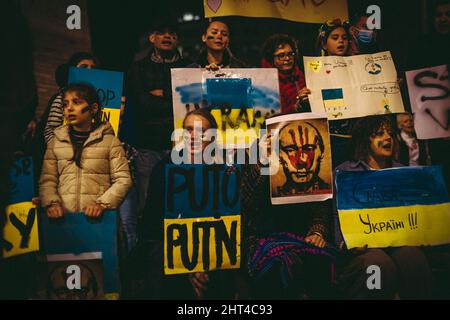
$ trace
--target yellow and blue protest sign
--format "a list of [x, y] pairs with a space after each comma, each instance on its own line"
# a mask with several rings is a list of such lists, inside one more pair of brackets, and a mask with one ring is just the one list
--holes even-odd
[[77, 256], [88, 253], [97, 252], [101, 252], [104, 270], [104, 288], [105, 300], [112, 296], [117, 297], [120, 291], [118, 256], [117, 223], [117, 211], [105, 211], [100, 219], [94, 219], [86, 217], [84, 213], [66, 213], [62, 219], [50, 219], [43, 216], [42, 223], [43, 250], [46, 255], [58, 255], [69, 254]]
[[124, 76], [122, 72], [93, 69], [79, 68], [71, 67], [69, 73], [69, 84], [76, 83], [86, 83], [91, 85], [96, 89], [99, 96], [102, 107], [102, 113], [103, 111], [102, 120], [105, 121], [109, 121], [113, 128], [117, 136], [119, 128], [121, 109], [121, 104], [123, 92], [123, 86]]
[[239, 187], [241, 174], [241, 170], [239, 166], [230, 167], [225, 165], [178, 165], [168, 164], [165, 170], [165, 202], [164, 239], [164, 267], [165, 275], [208, 271], [223, 269], [232, 269], [240, 267], [240, 253], [241, 227]]
[[233, 145], [248, 146], [257, 138], [258, 133], [256, 129], [257, 127], [251, 96], [252, 86], [251, 79], [247, 78], [212, 78], [206, 80], [206, 98], [211, 109], [211, 113], [217, 122], [218, 128], [218, 137], [217, 141], [219, 145], [224, 145], [229, 144]]
[[427, 245], [440, 245], [450, 243], [450, 202], [442, 174], [441, 167], [434, 166], [430, 167], [412, 167], [396, 168], [373, 171], [337, 171], [336, 182], [337, 205], [340, 225], [341, 230], [348, 248], [368, 246], [374, 248]]
[[31, 157], [24, 157], [18, 159], [13, 163], [9, 173], [9, 187], [10, 193], [5, 213], [6, 219], [3, 231], [3, 239], [0, 237], [0, 248], [2, 248], [3, 257], [7, 258], [28, 253], [39, 251], [38, 220], [36, 207], [33, 205], [32, 200], [35, 194], [33, 161]]
[[301, 1], [283, 0], [268, 0], [270, 1], [254, 0], [239, 1], [231, 0], [204, 0], [205, 17], [208, 18], [224, 16], [240, 16], [253, 17], [276, 18], [299, 22], [316, 23], [322, 23], [327, 20], [331, 19], [340, 18], [344, 20], [348, 18], [348, 9], [346, 0], [305, 0]]

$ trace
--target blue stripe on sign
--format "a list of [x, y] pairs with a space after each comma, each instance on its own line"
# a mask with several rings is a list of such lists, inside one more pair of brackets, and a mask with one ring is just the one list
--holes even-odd
[[429, 205], [450, 202], [443, 177], [442, 172], [442, 168], [438, 166], [432, 166], [428, 167], [408, 167], [371, 171], [337, 171], [336, 178], [337, 208], [341, 210], [379, 208], [419, 205]]
[[343, 99], [343, 92], [342, 88], [338, 88], [340, 89], [322, 89], [322, 96], [323, 100], [328, 100]]
[[252, 86], [250, 78], [213, 78], [211, 79], [206, 79], [207, 101], [211, 108], [218, 108], [226, 106], [226, 107], [231, 108], [251, 107], [251, 102], [250, 95]]
[[206, 165], [184, 164], [180, 165], [168, 164], [165, 168], [165, 219], [171, 219], [179, 217], [186, 218], [209, 217], [215, 217], [240, 214], [239, 184], [240, 182], [241, 168], [239, 165], [231, 167], [224, 165]]

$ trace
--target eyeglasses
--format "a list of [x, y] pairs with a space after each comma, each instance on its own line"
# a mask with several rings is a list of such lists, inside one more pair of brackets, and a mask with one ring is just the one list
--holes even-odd
[[273, 56], [281, 60], [282, 59], [283, 59], [287, 57], [295, 57], [296, 53], [292, 51], [291, 52], [283, 53], [281, 53]]

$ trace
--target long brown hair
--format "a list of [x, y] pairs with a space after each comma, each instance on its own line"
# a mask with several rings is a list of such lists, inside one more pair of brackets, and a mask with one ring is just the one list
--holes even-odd
[[[92, 131], [99, 127], [102, 123], [102, 113], [100, 99], [96, 89], [92, 85], [85, 83], [74, 83], [67, 86], [63, 92], [63, 97], [69, 92], [73, 92], [77, 94], [78, 98], [85, 100], [90, 108], [95, 104], [99, 105], [97, 111], [93, 116], [93, 120]], [[81, 157], [83, 149], [83, 145], [79, 145], [72, 142], [73, 152], [74, 154], [71, 160], [75, 162], [78, 167], [81, 168]]]

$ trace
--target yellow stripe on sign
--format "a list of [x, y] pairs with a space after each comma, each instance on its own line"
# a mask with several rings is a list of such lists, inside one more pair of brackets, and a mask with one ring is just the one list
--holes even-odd
[[284, 0], [272, 0], [268, 1], [258, 0], [247, 0], [243, 1], [229, 0], [203, 0], [204, 4], [205, 18], [219, 17], [224, 16], [238, 16], [255, 17], [276, 18], [299, 22], [316, 23], [322, 23], [327, 20], [337, 18], [344, 20], [348, 20], [348, 6], [346, 0], [335, 0], [331, 1], [321, 0], [304, 1]]
[[[121, 111], [120, 109], [103, 108], [102, 111], [102, 121], [109, 121], [114, 130], [116, 137], [118, 134], [120, 121]], [[64, 117], [64, 125], [65, 125], [69, 124], [68, 119]]]
[[372, 248], [377, 248], [405, 246], [434, 245], [438, 245], [450, 243], [450, 203], [430, 205], [420, 205], [371, 209], [345, 210], [339, 210], [339, 219], [342, 232], [348, 248], [361, 247], [367, 245]]
[[120, 109], [116, 109], [104, 108], [102, 110], [102, 121], [109, 121], [114, 130], [116, 136], [118, 136], [121, 111]]
[[344, 107], [344, 100], [342, 99], [331, 99], [329, 100], [323, 100], [325, 108], [340, 108]]
[[243, 112], [239, 109], [231, 109], [229, 114], [223, 112], [219, 109], [210, 110], [217, 123], [218, 127], [218, 132], [217, 143], [220, 145], [243, 145], [248, 146], [253, 143], [255, 139], [257, 139], [259, 132], [259, 126], [254, 117], [254, 112], [253, 108], [248, 108]]
[[164, 224], [164, 273], [167, 275], [210, 271], [224, 269], [235, 269], [240, 268], [240, 262], [241, 230], [240, 232], [241, 218], [239, 214], [234, 216], [224, 216], [220, 219], [216, 219], [212, 217], [187, 219], [165, 219]]
[[[7, 258], [32, 252], [39, 251], [38, 223], [38, 219], [36, 206], [31, 203], [33, 202], [24, 202], [6, 206], [6, 223], [3, 230], [3, 236], [5, 243], [3, 250], [3, 257]], [[22, 229], [22, 233], [18, 230]]]

